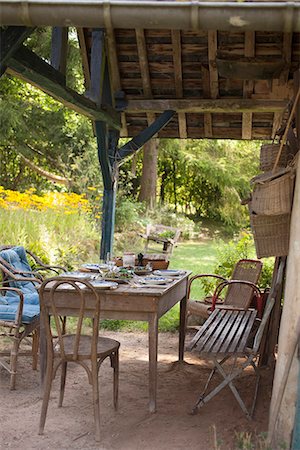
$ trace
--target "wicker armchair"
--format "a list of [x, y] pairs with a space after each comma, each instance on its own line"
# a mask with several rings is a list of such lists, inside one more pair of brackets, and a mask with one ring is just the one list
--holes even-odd
[[[0, 272], [2, 279], [0, 290], [0, 335], [6, 343], [8, 337], [11, 342], [10, 348], [6, 345], [0, 352], [0, 365], [4, 367], [10, 374], [10, 388], [14, 390], [16, 385], [17, 363], [18, 356], [31, 354], [33, 357], [33, 369], [37, 369], [37, 358], [39, 338], [39, 318], [40, 312], [38, 288], [43, 280], [43, 274], [48, 273], [53, 273], [57, 274], [65, 269], [59, 266], [46, 266], [37, 256], [20, 246], [2, 246], [0, 252]], [[21, 351], [20, 347], [22, 342], [26, 338], [32, 338], [32, 351]], [[27, 254], [34, 260], [36, 267], [32, 270], [27, 258]], [[10, 360], [9, 365], [7, 362], [7, 356]]]

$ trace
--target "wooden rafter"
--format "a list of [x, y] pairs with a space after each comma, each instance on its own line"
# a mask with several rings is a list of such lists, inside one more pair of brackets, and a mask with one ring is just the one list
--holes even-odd
[[292, 50], [292, 33], [284, 33], [283, 36], [282, 52], [282, 56], [285, 62], [285, 67], [280, 76], [280, 82], [282, 85], [287, 83], [289, 72], [291, 62]]
[[[242, 120], [242, 139], [251, 139], [252, 135], [252, 112], [243, 113]], [[249, 31], [245, 33], [245, 46], [244, 51], [245, 57], [255, 57], [255, 32]], [[243, 98], [250, 98], [253, 92], [254, 86], [254, 80], [245, 80], [243, 84]]]
[[66, 74], [67, 59], [68, 37], [68, 27], [52, 27], [51, 54], [51, 65], [65, 76]]
[[[208, 31], [208, 51], [209, 73], [209, 83], [210, 97], [215, 100], [219, 95], [218, 74], [216, 63], [217, 45], [217, 31]], [[204, 132], [205, 136], [209, 138], [213, 137], [213, 124], [212, 117], [211, 113], [205, 113], [204, 118]]]
[[[135, 31], [136, 35], [136, 39], [139, 58], [140, 69], [141, 71], [142, 81], [144, 96], [148, 99], [152, 99], [152, 92], [150, 74], [147, 54], [147, 50], [144, 31], [143, 29], [136, 29]], [[152, 112], [148, 112], [147, 117], [148, 125], [155, 121], [155, 114]]]
[[24, 46], [17, 50], [12, 58], [8, 62], [8, 71], [13, 74], [36, 86], [66, 106], [94, 120], [102, 120], [106, 122], [113, 128], [120, 128], [118, 114], [109, 106], [105, 105], [100, 108], [94, 102], [66, 86], [65, 87], [64, 76], [50, 65], [33, 52]]
[[83, 73], [85, 81], [85, 86], [87, 90], [90, 88], [91, 77], [90, 72], [90, 62], [88, 54], [87, 32], [88, 31], [84, 28], [77, 28], [77, 32], [78, 40], [80, 48], [82, 60]]
[[158, 113], [164, 110], [174, 110], [180, 113], [207, 113], [258, 112], [282, 112], [287, 105], [288, 102], [284, 100], [273, 100], [266, 99], [262, 100], [244, 99], [160, 99], [152, 99], [148, 100], [128, 100], [127, 109], [125, 110], [129, 113], [137, 112], [146, 113]]
[[[174, 71], [175, 85], [176, 98], [183, 98], [182, 68], [181, 41], [181, 34], [180, 30], [172, 30], [171, 33], [172, 40], [173, 54], [174, 67], [177, 69]], [[178, 113], [179, 134], [180, 138], [187, 139], [187, 132], [186, 117], [184, 113]]]
[[16, 27], [12, 26], [5, 29], [0, 29], [0, 77], [4, 73], [6, 69], [6, 65], [8, 61], [27, 38], [34, 30], [34, 28], [22, 27], [24, 26]]
[[[106, 26], [106, 34], [108, 53], [109, 69], [112, 87], [114, 94], [122, 90], [121, 81], [118, 62], [117, 49], [115, 34], [114, 30], [111, 25]], [[123, 137], [128, 137], [128, 132], [125, 113], [121, 112], [121, 124], [122, 126], [121, 133]]]

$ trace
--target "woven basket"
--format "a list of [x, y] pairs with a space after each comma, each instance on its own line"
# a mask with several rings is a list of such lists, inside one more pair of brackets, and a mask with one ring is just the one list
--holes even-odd
[[276, 215], [287, 214], [291, 212], [293, 196], [294, 181], [295, 177], [294, 173], [290, 171], [279, 176], [267, 179], [262, 182], [256, 182], [252, 196], [252, 210], [255, 214], [268, 215]]
[[257, 256], [258, 258], [274, 256], [285, 256], [288, 254], [289, 246], [290, 220], [290, 214], [286, 214], [273, 216], [269, 216], [250, 214], [250, 221], [255, 244]]
[[[271, 143], [273, 144], [262, 144], [260, 151], [260, 170], [265, 171], [270, 171], [273, 167], [279, 150], [280, 144]], [[288, 163], [292, 160], [293, 156], [289, 154], [289, 147], [285, 144], [282, 149], [281, 155], [278, 163], [278, 167], [286, 167]]]

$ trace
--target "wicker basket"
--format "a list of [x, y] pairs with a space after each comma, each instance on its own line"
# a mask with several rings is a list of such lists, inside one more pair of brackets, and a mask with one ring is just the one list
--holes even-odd
[[274, 256], [285, 256], [288, 254], [289, 246], [290, 222], [290, 214], [270, 216], [250, 214], [250, 221], [255, 244], [257, 256], [258, 258]]
[[278, 176], [276, 175], [272, 175], [264, 180], [259, 181], [259, 179], [257, 178], [252, 196], [252, 210], [255, 214], [268, 215], [276, 215], [287, 214], [291, 212], [293, 197], [293, 192], [295, 175], [291, 170]]
[[[278, 144], [273, 143], [271, 144], [262, 144], [260, 151], [260, 170], [265, 171], [269, 171], [273, 168], [278, 152], [280, 146], [279, 142]], [[281, 155], [278, 163], [278, 167], [286, 167], [289, 162], [293, 159], [293, 155], [289, 153], [289, 147], [285, 144], [282, 149]]]

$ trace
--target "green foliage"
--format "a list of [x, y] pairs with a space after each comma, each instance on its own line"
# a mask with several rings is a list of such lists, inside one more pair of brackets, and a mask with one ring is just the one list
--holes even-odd
[[66, 215], [58, 212], [48, 211], [47, 212], [16, 210], [8, 210], [0, 208], [0, 240], [3, 245], [7, 244], [22, 245], [37, 254], [43, 261], [47, 263], [63, 265], [69, 269], [73, 269], [82, 263], [88, 261], [97, 261], [99, 256], [99, 235], [87, 216], [83, 215]]
[[[222, 241], [220, 241], [217, 253], [217, 263], [214, 268], [212, 273], [222, 276], [228, 279], [231, 277], [235, 264], [241, 259], [255, 259], [255, 252], [253, 238], [251, 234], [243, 231], [239, 237], [230, 241], [226, 244]], [[264, 259], [262, 271], [258, 284], [261, 289], [263, 289], [271, 286], [272, 277], [274, 262], [274, 258], [270, 258]], [[204, 278], [201, 282], [206, 295], [211, 295], [213, 292], [218, 282], [209, 278]]]

